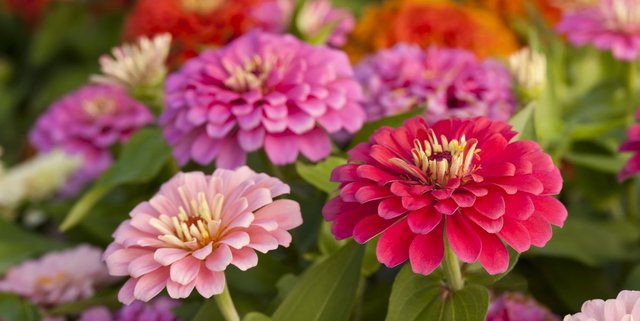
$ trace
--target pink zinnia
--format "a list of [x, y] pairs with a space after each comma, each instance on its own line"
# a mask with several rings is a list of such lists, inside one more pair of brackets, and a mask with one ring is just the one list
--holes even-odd
[[363, 86], [365, 95], [364, 107], [369, 119], [373, 120], [406, 112], [419, 106], [427, 108], [425, 116], [429, 122], [451, 117], [466, 118], [484, 116], [497, 120], [508, 120], [515, 108], [515, 99], [512, 89], [512, 80], [510, 74], [502, 64], [492, 59], [479, 59], [472, 52], [460, 49], [437, 48], [433, 47], [425, 50], [413, 45], [399, 44], [389, 49], [386, 49], [366, 58], [356, 66], [355, 71], [357, 78]]
[[[621, 181], [626, 179], [640, 172], [640, 124], [633, 124], [628, 130], [627, 135], [627, 139], [620, 147], [620, 152], [634, 152], [633, 156], [629, 159], [624, 167], [620, 173], [619, 172], [618, 179]], [[636, 117], [640, 119], [640, 108], [636, 113]]]
[[106, 307], [95, 307], [83, 312], [78, 321], [180, 321], [173, 313], [171, 310], [177, 306], [177, 301], [162, 297], [148, 303], [144, 303], [139, 301], [134, 302], [130, 305], [124, 307], [115, 313], [111, 313]]
[[486, 319], [486, 321], [559, 321], [559, 318], [548, 310], [548, 309], [541, 305], [531, 297], [526, 296], [519, 293], [505, 293], [492, 298]]
[[337, 167], [332, 174], [332, 180], [340, 183], [340, 194], [325, 205], [323, 212], [326, 219], [333, 222], [332, 231], [338, 240], [353, 236], [358, 243], [364, 243], [381, 234], [377, 247], [378, 260], [391, 268], [409, 259], [414, 272], [428, 275], [439, 266], [444, 257], [445, 239], [460, 260], [469, 263], [477, 261], [491, 274], [505, 272], [510, 259], [502, 240], [519, 252], [526, 251], [531, 245], [542, 246], [550, 239], [552, 232], [551, 225], [562, 226], [567, 216], [565, 206], [552, 196], [561, 190], [562, 179], [550, 156], [544, 153], [534, 141], [510, 141], [516, 134], [508, 124], [486, 118], [442, 120], [431, 126], [420, 116], [407, 121], [401, 128], [382, 127], [370, 138], [370, 142], [360, 144], [350, 151], [348, 164]]
[[83, 165], [70, 180], [65, 190], [66, 194], [72, 194], [78, 191], [83, 185], [99, 176], [112, 162], [111, 147], [115, 144], [124, 142], [138, 129], [153, 121], [153, 116], [145, 106], [128, 96], [124, 89], [116, 86], [94, 85], [87, 85], [65, 96], [51, 105], [45, 113], [40, 116], [30, 134], [30, 141], [39, 151], [44, 152], [59, 148], [70, 154], [83, 156]]
[[287, 35], [274, 35], [255, 31], [240, 37], [224, 48], [208, 50], [185, 64], [182, 69], [169, 77], [166, 84], [166, 109], [161, 118], [166, 138], [174, 148], [174, 155], [181, 165], [192, 159], [201, 164], [210, 164], [215, 158], [218, 168], [234, 168], [245, 163], [247, 153], [257, 150], [263, 146], [269, 159], [276, 165], [293, 163], [300, 152], [312, 161], [318, 161], [329, 155], [331, 148], [329, 134], [345, 129], [350, 132], [355, 132], [362, 126], [365, 116], [358, 102], [362, 98], [361, 88], [353, 77], [353, 72], [345, 53], [324, 47], [314, 47]]
[[101, 260], [102, 250], [84, 245], [75, 248], [58, 252], [51, 252], [39, 259], [27, 261], [9, 269], [4, 279], [0, 281], [0, 292], [11, 292], [27, 298], [33, 303], [45, 305], [54, 305], [89, 298], [93, 295], [97, 286], [108, 283], [111, 279], [104, 264]]
[[108, 248], [105, 255], [110, 274], [120, 276], [131, 276], [119, 293], [119, 300], [127, 305], [135, 299], [149, 301], [166, 287], [171, 298], [186, 298], [195, 287], [201, 295], [208, 298], [223, 291], [225, 283], [224, 271], [230, 263], [243, 270], [256, 266], [258, 258], [255, 251], [266, 252], [291, 243], [291, 236], [287, 231], [300, 225], [302, 221], [298, 203], [285, 199], [272, 200], [278, 196], [289, 193], [289, 186], [277, 179], [264, 174], [257, 174], [247, 167], [234, 170], [217, 169], [210, 177], [200, 172], [179, 173], [161, 187], [160, 191], [147, 202], [142, 203], [130, 212], [131, 219], [122, 223], [114, 234], [115, 241]]
[[636, 0], [599, 0], [596, 4], [565, 12], [564, 17], [558, 25], [557, 30], [567, 35], [571, 43], [578, 46], [590, 43], [601, 50], [610, 50], [617, 59], [629, 61], [636, 60], [640, 55], [640, 3]]
[[573, 315], [568, 315], [562, 320], [567, 321], [627, 321], [640, 320], [640, 291], [623, 291], [618, 294], [617, 299], [610, 299], [605, 301], [599, 299], [587, 301], [582, 305], [581, 312]]

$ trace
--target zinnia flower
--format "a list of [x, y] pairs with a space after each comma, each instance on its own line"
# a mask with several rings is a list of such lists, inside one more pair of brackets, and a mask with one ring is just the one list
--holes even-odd
[[165, 61], [169, 53], [171, 42], [171, 35], [166, 33], [155, 36], [151, 39], [144, 36], [139, 39], [136, 44], [126, 44], [112, 49], [112, 57], [104, 54], [100, 59], [101, 70], [104, 75], [95, 75], [91, 78], [93, 82], [126, 86], [131, 88], [142, 87], [152, 87], [157, 85], [163, 81], [167, 71], [165, 65]]
[[562, 177], [550, 157], [533, 141], [509, 142], [516, 134], [508, 124], [483, 118], [443, 120], [431, 126], [420, 116], [407, 121], [401, 128], [382, 127], [370, 138], [370, 142], [360, 144], [350, 151], [348, 164], [337, 167], [332, 174], [331, 180], [340, 183], [340, 194], [325, 205], [323, 212], [325, 219], [333, 222], [332, 231], [337, 239], [352, 237], [359, 243], [365, 243], [381, 233], [377, 246], [378, 261], [392, 268], [409, 259], [414, 272], [427, 275], [439, 266], [444, 256], [445, 240], [458, 258], [465, 263], [479, 262], [491, 274], [505, 272], [509, 263], [508, 252], [502, 240], [519, 252], [525, 252], [531, 245], [544, 246], [552, 234], [551, 225], [562, 226], [567, 216], [566, 207], [551, 195], [559, 193], [562, 186]]
[[546, 83], [547, 69], [546, 57], [544, 55], [525, 47], [508, 57], [508, 65], [511, 72], [517, 82], [522, 93], [529, 97], [537, 97], [544, 88]]
[[387, 1], [382, 5], [369, 7], [364, 13], [353, 32], [350, 40], [345, 49], [353, 60], [358, 60], [365, 55], [401, 43], [417, 44], [424, 48], [432, 46], [467, 49], [481, 57], [492, 56], [505, 56], [517, 50], [518, 46], [515, 36], [499, 17], [490, 11], [441, 1], [434, 3], [425, 2], [420, 0], [399, 0], [395, 1]]
[[562, 12], [555, 2], [567, 2], [572, 0], [474, 0], [472, 3], [481, 7], [497, 13], [505, 18], [509, 20], [514, 19], [529, 19], [529, 6], [536, 9], [545, 19], [548, 23], [555, 24], [560, 18]]
[[181, 70], [169, 76], [166, 83], [166, 108], [160, 119], [166, 138], [174, 148], [174, 155], [180, 164], [186, 164], [190, 158], [201, 164], [208, 164], [215, 159], [218, 167], [233, 168], [245, 163], [246, 154], [263, 146], [270, 160], [276, 165], [293, 163], [300, 152], [310, 160], [317, 161], [329, 155], [331, 147], [329, 134], [345, 129], [350, 132], [358, 131], [364, 121], [365, 115], [359, 103], [362, 97], [361, 88], [354, 78], [352, 69], [346, 56], [339, 51], [323, 47], [314, 47], [287, 35], [274, 35], [256, 31], [245, 35], [223, 48], [205, 51], [198, 57], [187, 62]]
[[145, 106], [129, 97], [122, 88], [117, 86], [87, 85], [65, 96], [51, 105], [46, 112], [40, 116], [30, 134], [30, 142], [41, 152], [46, 152], [59, 147], [68, 154], [83, 156], [83, 166], [74, 174], [65, 190], [68, 195], [76, 192], [87, 182], [96, 178], [111, 164], [112, 160], [110, 149], [114, 144], [125, 142], [136, 130], [153, 121], [153, 116]]
[[0, 169], [0, 208], [6, 208], [10, 209], [18, 205], [21, 201], [28, 200], [41, 200], [52, 195], [65, 185], [71, 175], [81, 166], [82, 162], [81, 157], [77, 156], [68, 155], [58, 149], [53, 151], [39, 155], [4, 172]]
[[291, 243], [291, 236], [287, 231], [300, 225], [302, 220], [298, 203], [285, 199], [272, 199], [289, 192], [289, 186], [280, 181], [265, 174], [257, 174], [247, 167], [242, 167], [234, 171], [219, 169], [209, 176], [199, 172], [179, 173], [161, 187], [160, 191], [150, 201], [141, 203], [130, 212], [131, 219], [122, 223], [114, 234], [115, 241], [108, 247], [105, 256], [110, 273], [117, 276], [131, 276], [120, 291], [119, 300], [128, 305], [135, 299], [147, 301], [159, 294], [166, 287], [171, 298], [186, 298], [195, 288], [201, 295], [208, 298], [223, 291], [225, 284], [224, 271], [230, 263], [243, 270], [256, 266], [258, 258], [255, 251], [266, 252]]
[[562, 321], [631, 321], [640, 319], [640, 291], [626, 291], [626, 290], [619, 293], [616, 299], [610, 299], [605, 301], [599, 299], [587, 301], [582, 305], [581, 312], [573, 315], [567, 315]]
[[628, 61], [636, 60], [640, 55], [640, 3], [636, 0], [601, 0], [596, 4], [572, 11], [567, 11], [557, 27], [558, 31], [566, 33], [571, 43], [578, 46], [584, 45], [589, 43], [602, 50], [610, 50], [617, 59]]
[[512, 92], [510, 75], [499, 62], [491, 59], [480, 60], [472, 53], [464, 50], [431, 48], [424, 51], [416, 46], [400, 44], [392, 48], [380, 52], [363, 60], [355, 69], [356, 76], [363, 86], [365, 94], [364, 106], [370, 120], [402, 113], [422, 104], [427, 106], [426, 117], [429, 122], [448, 117], [466, 117], [485, 116], [498, 120], [507, 120], [515, 108], [515, 100]]
[[516, 320], [521, 321], [559, 321], [560, 319], [546, 308], [540, 304], [531, 297], [523, 295], [519, 293], [505, 293], [492, 298], [486, 319], [486, 321], [512, 321]]
[[[627, 140], [621, 145], [619, 150], [622, 152], [634, 152], [633, 156], [628, 160], [624, 167], [618, 175], [618, 179], [622, 181], [640, 172], [640, 124], [634, 124], [628, 129], [627, 134]], [[636, 117], [640, 119], [640, 109], [638, 109], [636, 113]]]
[[45, 305], [52, 305], [90, 298], [94, 293], [97, 286], [107, 283], [111, 280], [105, 266], [101, 260], [102, 250], [90, 246], [82, 245], [72, 249], [49, 253], [37, 260], [27, 261], [9, 269], [4, 279], [0, 281], [0, 291], [15, 293], [28, 299], [33, 303]]
[[2, 4], [6, 7], [7, 11], [12, 13], [16, 13], [19, 17], [32, 26], [38, 24], [42, 16], [46, 11], [52, 0], [31, 0], [27, 1], [21, 0], [2, 0]]
[[145, 303], [137, 301], [134, 302], [130, 305], [124, 307], [114, 314], [109, 311], [106, 307], [95, 307], [83, 312], [78, 321], [180, 321], [173, 313], [171, 310], [177, 306], [177, 302], [173, 300], [163, 297], [156, 299], [149, 303]]
[[174, 62], [179, 61], [195, 56], [203, 46], [222, 45], [239, 36], [254, 27], [260, 27], [260, 21], [252, 16], [252, 8], [267, 0], [138, 0], [126, 20], [125, 33], [125, 39], [134, 40], [142, 36], [150, 36], [162, 33], [169, 33], [173, 36], [175, 50], [170, 60]]

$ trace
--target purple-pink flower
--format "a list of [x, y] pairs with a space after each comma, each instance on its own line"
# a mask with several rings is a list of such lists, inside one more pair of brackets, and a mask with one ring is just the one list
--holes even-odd
[[515, 100], [512, 88], [512, 79], [505, 67], [495, 60], [489, 59], [483, 60], [478, 58], [471, 52], [461, 49], [431, 48], [424, 50], [412, 45], [400, 44], [388, 49], [386, 49], [366, 58], [355, 68], [356, 76], [363, 86], [365, 95], [364, 107], [370, 121], [408, 111], [419, 106], [427, 106], [426, 119], [431, 122], [450, 117], [465, 118], [485, 116], [495, 120], [508, 120], [515, 107]]
[[[620, 152], [634, 152], [633, 156], [628, 160], [624, 167], [618, 175], [618, 179], [622, 181], [640, 172], [640, 124], [634, 124], [628, 129], [627, 134], [627, 139], [620, 147]], [[638, 109], [636, 113], [636, 117], [640, 119], [640, 109]]]
[[559, 321], [560, 319], [546, 308], [538, 303], [535, 299], [532, 298], [519, 293], [506, 293], [493, 297], [491, 301], [486, 319], [486, 321]]
[[111, 281], [111, 277], [108, 275], [106, 267], [101, 260], [102, 250], [85, 245], [74, 248], [58, 252], [51, 252], [39, 259], [27, 261], [9, 269], [4, 278], [0, 282], [0, 291], [14, 293], [29, 299], [33, 303], [45, 305], [52, 305], [70, 302], [77, 300], [90, 298], [94, 294], [96, 287]]
[[290, 192], [289, 186], [277, 179], [264, 174], [257, 174], [247, 167], [242, 167], [235, 170], [218, 169], [210, 176], [201, 172], [179, 173], [161, 187], [160, 191], [147, 202], [140, 203], [130, 214], [131, 218], [120, 225], [114, 233], [115, 240], [107, 249], [105, 257], [110, 273], [116, 276], [131, 276], [120, 291], [119, 300], [127, 305], [135, 300], [148, 301], [160, 293], [165, 287], [172, 298], [185, 298], [195, 289], [204, 297], [208, 298], [223, 291], [225, 284], [224, 271], [230, 263], [243, 270], [256, 266], [259, 259], [254, 251], [266, 252], [291, 243], [291, 235], [287, 231], [300, 225], [302, 221], [299, 204], [291, 200], [274, 198]]
[[636, 0], [598, 0], [594, 5], [585, 6], [575, 10], [565, 12], [562, 20], [557, 26], [558, 31], [567, 35], [571, 43], [578, 46], [591, 44], [602, 50], [610, 50], [617, 59], [628, 61], [632, 61], [640, 57], [640, 3]]
[[177, 306], [177, 302], [173, 300], [164, 297], [160, 297], [148, 303], [136, 301], [129, 305], [122, 308], [117, 313], [112, 313], [105, 307], [95, 307], [83, 312], [78, 321], [180, 321], [173, 313], [171, 310]]
[[356, 132], [362, 125], [366, 116], [358, 102], [362, 99], [361, 87], [355, 79], [349, 61], [344, 53], [325, 47], [315, 47], [300, 41], [289, 35], [276, 35], [255, 31], [244, 35], [223, 48], [207, 50], [197, 57], [187, 62], [180, 70], [169, 77], [166, 84], [166, 109], [161, 116], [165, 136], [174, 149], [174, 155], [180, 164], [186, 164], [191, 158], [200, 164], [210, 164], [214, 159], [219, 168], [233, 168], [245, 164], [246, 154], [264, 147], [267, 155], [274, 164], [280, 165], [294, 162], [300, 153], [313, 162], [329, 156], [331, 145], [329, 134], [341, 131]]
[[618, 294], [616, 299], [603, 300], [597, 299], [588, 301], [583, 304], [580, 313], [565, 316], [564, 321], [631, 321], [640, 319], [640, 291], [623, 291]]
[[95, 85], [87, 85], [63, 97], [51, 105], [45, 113], [40, 116], [30, 134], [30, 141], [38, 151], [46, 152], [60, 147], [66, 153], [83, 156], [83, 166], [73, 175], [65, 188], [64, 193], [69, 194], [75, 193], [87, 183], [100, 175], [112, 162], [111, 147], [115, 144], [124, 142], [138, 129], [153, 121], [153, 116], [144, 105], [129, 97], [123, 89], [117, 86]]

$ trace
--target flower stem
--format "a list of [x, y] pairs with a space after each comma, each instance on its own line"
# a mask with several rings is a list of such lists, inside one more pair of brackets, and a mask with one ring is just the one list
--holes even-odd
[[462, 277], [460, 264], [458, 259], [448, 243], [445, 246], [445, 253], [444, 270], [449, 288], [454, 291], [461, 290], [464, 286], [464, 281]]
[[222, 293], [214, 297], [216, 303], [219, 309], [226, 321], [240, 321], [239, 315], [235, 307], [229, 292], [226, 283]]

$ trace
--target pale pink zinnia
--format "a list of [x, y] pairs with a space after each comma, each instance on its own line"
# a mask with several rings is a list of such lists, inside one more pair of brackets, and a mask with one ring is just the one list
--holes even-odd
[[152, 122], [153, 116], [146, 106], [128, 96], [123, 88], [117, 86], [99, 85], [86, 85], [56, 101], [38, 119], [30, 134], [30, 141], [38, 151], [45, 152], [58, 148], [69, 154], [82, 156], [83, 160], [83, 165], [70, 179], [65, 189], [66, 194], [73, 194], [88, 182], [98, 177], [112, 162], [111, 149], [115, 144], [125, 142], [138, 129]]
[[599, 299], [587, 301], [582, 305], [581, 312], [573, 315], [567, 315], [562, 321], [627, 321], [640, 320], [640, 291], [623, 291], [618, 294], [617, 299], [610, 299], [605, 301]]
[[332, 231], [337, 239], [352, 237], [359, 243], [365, 243], [381, 233], [377, 246], [377, 259], [391, 268], [409, 259], [414, 273], [428, 274], [438, 267], [443, 260], [446, 241], [456, 256], [465, 263], [479, 262], [491, 274], [504, 272], [508, 268], [509, 255], [503, 241], [519, 252], [525, 252], [531, 245], [544, 246], [552, 235], [551, 225], [562, 226], [568, 213], [562, 203], [552, 196], [560, 192], [563, 178], [551, 159], [535, 141], [510, 141], [516, 134], [507, 123], [484, 118], [443, 120], [430, 126], [421, 116], [406, 121], [400, 128], [382, 127], [372, 135], [368, 143], [362, 143], [349, 152], [349, 162], [333, 170], [331, 180], [340, 183], [340, 194], [326, 204], [323, 210], [324, 218], [333, 222]]
[[190, 158], [203, 165], [216, 161], [217, 166], [223, 168], [234, 168], [245, 163], [247, 153], [263, 148], [270, 160], [277, 165], [293, 163], [300, 153], [313, 162], [328, 157], [331, 149], [330, 133], [346, 130], [352, 133], [359, 130], [366, 117], [359, 103], [362, 97], [361, 88], [354, 78], [351, 66], [345, 54], [339, 51], [325, 47], [315, 47], [300, 41], [289, 35], [275, 35], [254, 31], [239, 38], [223, 48], [207, 50], [197, 57], [189, 61], [177, 72], [168, 77], [166, 84], [166, 108], [161, 118], [165, 136], [174, 149], [174, 155], [180, 164], [186, 164]]
[[495, 59], [480, 59], [471, 52], [462, 49], [438, 48], [433, 47], [425, 50], [413, 45], [399, 44], [391, 48], [386, 49], [366, 58], [355, 67], [356, 77], [363, 86], [365, 98], [363, 105], [370, 121], [407, 112], [417, 107], [426, 107], [425, 117], [430, 122], [451, 117], [466, 118], [482, 116], [497, 120], [508, 120], [517, 105], [512, 88], [512, 79], [506, 68]]
[[566, 11], [561, 22], [557, 25], [557, 30], [567, 35], [571, 43], [579, 45], [591, 44], [602, 50], [610, 50], [617, 59], [628, 61], [636, 60], [640, 55], [640, 2], [636, 0], [599, 0], [592, 4], [570, 11]]
[[131, 218], [120, 225], [114, 234], [115, 241], [108, 247], [105, 257], [110, 273], [117, 276], [131, 276], [120, 291], [119, 300], [127, 305], [135, 299], [147, 301], [159, 294], [165, 287], [172, 298], [186, 298], [194, 288], [203, 296], [208, 298], [223, 291], [225, 284], [224, 271], [230, 263], [243, 270], [256, 266], [258, 258], [255, 251], [266, 252], [291, 243], [291, 236], [287, 231], [300, 225], [302, 221], [299, 204], [287, 199], [272, 199], [290, 192], [289, 186], [277, 179], [264, 174], [257, 174], [247, 167], [241, 167], [236, 170], [217, 169], [210, 177], [201, 172], [179, 173], [161, 187], [160, 191], [147, 202], [140, 203], [130, 214]]
[[0, 282], [0, 292], [11, 292], [27, 298], [34, 303], [44, 305], [54, 305], [89, 298], [93, 295], [97, 287], [102, 284], [108, 283], [111, 279], [101, 258], [103, 252], [99, 249], [84, 244], [75, 248], [57, 252], [51, 252], [36, 260], [27, 261], [9, 269], [4, 278]]

